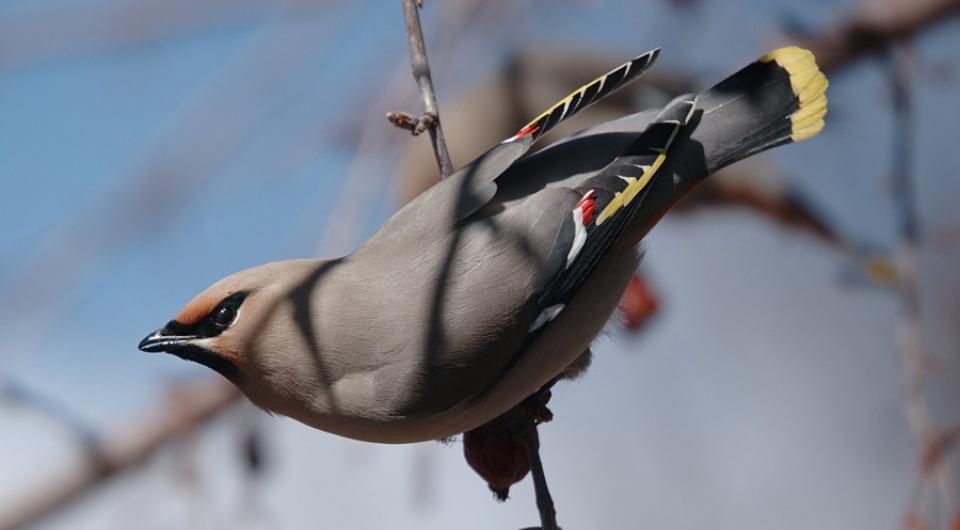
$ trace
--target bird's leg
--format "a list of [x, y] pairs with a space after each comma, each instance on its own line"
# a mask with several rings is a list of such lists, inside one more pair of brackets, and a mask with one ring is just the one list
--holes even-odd
[[588, 348], [557, 376], [543, 386], [536, 392], [524, 400], [519, 406], [524, 409], [527, 415], [531, 416], [536, 424], [547, 423], [553, 419], [553, 414], [547, 405], [552, 396], [552, 387], [561, 380], [574, 380], [581, 376], [589, 367], [592, 361], [592, 351]]
[[484, 478], [499, 501], [506, 500], [510, 486], [523, 478], [528, 471], [532, 472], [542, 530], [557, 530], [555, 509], [546, 481], [543, 466], [539, 454], [539, 442], [538, 425], [553, 420], [553, 414], [547, 406], [552, 395], [552, 387], [561, 379], [573, 379], [582, 374], [590, 364], [592, 353], [588, 348], [564, 371], [514, 407], [495, 419], [464, 434], [464, 454], [471, 467]]
[[521, 417], [521, 427], [518, 431], [522, 431], [527, 429], [526, 421], [522, 421], [529, 419], [534, 427], [539, 424], [550, 422], [553, 418], [553, 414], [547, 405], [552, 396], [551, 389], [560, 378], [558, 377], [552, 380], [542, 387], [536, 392], [520, 403], [517, 407]]
[[524, 478], [530, 470], [529, 447], [531, 436], [536, 436], [536, 425], [552, 420], [552, 414], [546, 406], [550, 398], [550, 388], [556, 381], [552, 381], [522, 402], [496, 418], [463, 434], [464, 456], [468, 463], [487, 483], [497, 500], [503, 501], [508, 498], [510, 487]]
[[[518, 428], [515, 432], [518, 441], [524, 445], [535, 489], [536, 500], [541, 522], [541, 530], [558, 530], [555, 507], [546, 481], [544, 469], [539, 453], [540, 444], [539, 440], [538, 425], [553, 420], [553, 412], [546, 406], [552, 396], [551, 389], [561, 379], [572, 378], [566, 371], [550, 381], [508, 413], [518, 415]], [[589, 364], [592, 355], [588, 348], [572, 365], [577, 365], [570, 373], [576, 376], [583, 372]]]

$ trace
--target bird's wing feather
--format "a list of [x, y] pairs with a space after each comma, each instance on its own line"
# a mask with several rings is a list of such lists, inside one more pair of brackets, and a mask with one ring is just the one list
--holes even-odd
[[600, 76], [564, 97], [511, 136], [453, 174], [432, 187], [397, 212], [364, 246], [373, 249], [384, 239], [394, 242], [399, 238], [408, 239], [412, 245], [440, 235], [487, 204], [497, 193], [497, 179], [526, 154], [537, 140], [560, 123], [633, 81], [654, 63], [659, 54], [659, 48], [639, 56]]
[[[674, 101], [607, 167], [575, 188], [553, 187], [543, 189], [501, 209], [485, 210], [462, 227], [461, 238], [451, 266], [442, 267], [451, 272], [441, 280], [449, 296], [446, 303], [458, 308], [444, 323], [449, 335], [462, 343], [448, 343], [442, 356], [447, 365], [470, 367], [452, 390], [435, 391], [439, 383], [425, 384], [417, 394], [417, 406], [446, 406], [466, 395], [482, 396], [491, 383], [514, 365], [549, 322], [561, 314], [578, 289], [597, 268], [642, 202], [644, 189], [658, 174], [674, 137], [689, 120], [694, 101], [692, 97]], [[431, 375], [442, 373], [434, 366]], [[449, 379], [454, 367], [444, 375]]]
[[680, 96], [662, 111], [621, 155], [617, 157], [601, 171], [583, 182], [574, 190], [580, 199], [569, 212], [569, 223], [574, 229], [559, 232], [555, 246], [565, 251], [565, 259], [549, 286], [544, 289], [539, 299], [541, 314], [531, 327], [531, 331], [535, 331], [557, 316], [606, 254], [643, 203], [645, 193], [654, 179], [662, 177], [660, 169], [669, 156], [671, 144], [683, 127], [689, 123], [696, 104], [693, 96]]
[[601, 100], [625, 86], [637, 78], [655, 62], [659, 54], [659, 47], [641, 55], [629, 61], [585, 84], [558, 101], [523, 127], [513, 136], [502, 142], [506, 143], [527, 139], [534, 142], [547, 133], [557, 125], [580, 111]]

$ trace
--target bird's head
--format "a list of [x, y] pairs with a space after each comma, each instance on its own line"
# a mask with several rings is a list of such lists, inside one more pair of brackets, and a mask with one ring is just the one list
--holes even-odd
[[189, 302], [164, 326], [146, 336], [139, 344], [139, 349], [146, 352], [166, 352], [211, 368], [232, 382], [257, 404], [266, 409], [280, 412], [274, 404], [285, 400], [278, 395], [278, 389], [299, 386], [290, 382], [292, 377], [302, 377], [295, 372], [306, 362], [304, 355], [317, 346], [306, 344], [312, 330], [300, 330], [298, 324], [309, 326], [308, 319], [298, 318], [306, 299], [329, 262], [309, 260], [293, 260], [266, 264], [236, 273], [217, 282], [203, 291]]
[[230, 288], [218, 282], [192, 300], [171, 320], [163, 327], [144, 338], [139, 345], [139, 349], [146, 352], [167, 352], [187, 360], [193, 361], [211, 368], [235, 383], [240, 375], [240, 353], [229, 346], [229, 339], [234, 333], [235, 326], [239, 326], [240, 317], [246, 303], [254, 291], [246, 288]]

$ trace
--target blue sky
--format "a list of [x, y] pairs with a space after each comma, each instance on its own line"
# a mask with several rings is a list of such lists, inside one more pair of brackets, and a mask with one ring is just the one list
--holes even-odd
[[[398, 6], [356, 1], [324, 10], [274, 14], [145, 44], [29, 64], [0, 65], [0, 227], [0, 292], [15, 303], [0, 313], [0, 372], [64, 404], [97, 428], [112, 429], [151, 404], [169, 379], [207, 375], [203, 368], [135, 350], [136, 343], [209, 283], [231, 272], [262, 262], [316, 253], [338, 201], [353, 156], [344, 138], [390, 110], [418, 108], [412, 84], [384, 98], [390, 74], [408, 61]], [[580, 523], [624, 516], [634, 486], [660, 528], [687, 528], [709, 520], [726, 529], [757, 519], [775, 523], [778, 512], [799, 498], [797, 527], [895, 527], [912, 469], [912, 443], [900, 418], [899, 368], [893, 351], [896, 299], [880, 290], [842, 288], [838, 279], [848, 262], [805, 236], [757, 223], [747, 212], [723, 212], [663, 223], [647, 239], [647, 265], [668, 299], [655, 327], [638, 338], [613, 333], [602, 341], [591, 375], [557, 393], [560, 420], [544, 430], [547, 463], [570, 460], [569, 469], [549, 472], [562, 499], [561, 511]], [[584, 2], [553, 9], [548, 2], [519, 2], [507, 15], [481, 14], [486, 24], [471, 24], [434, 67], [441, 102], [491, 70], [509, 49], [552, 42], [608, 51], [626, 57], [656, 46], [664, 47], [659, 64], [715, 80], [780, 42], [775, 22], [788, 13], [816, 29], [847, 10], [846, 3], [743, 0], [705, 1], [697, 13], [681, 13], [656, 2]], [[870, 59], [831, 79], [829, 123], [821, 138], [766, 155], [852, 239], [888, 248], [896, 242], [888, 182], [892, 126], [885, 72]], [[375, 455], [355, 480], [357, 489], [385, 479], [378, 494], [386, 499], [409, 486], [408, 463], [422, 451], [436, 452], [442, 480], [471, 489], [436, 494], [448, 504], [418, 512], [402, 494], [388, 501], [408, 524], [439, 529], [451, 521], [454, 507], [479, 515], [498, 508], [502, 524], [533, 524], [533, 504], [526, 486], [506, 508], [495, 507], [452, 449], [382, 448], [341, 440], [272, 419], [279, 448], [333, 470], [344, 464], [311, 454], [309, 446]], [[919, 203], [929, 232], [956, 226], [960, 181], [956, 180], [957, 72], [944, 83], [931, 73], [960, 60], [960, 27], [952, 21], [916, 40], [916, 168]], [[0, 492], [9, 492], [39, 469], [70, 461], [73, 453], [54, 425], [9, 405], [0, 407], [0, 428], [6, 449], [0, 465], [13, 470]], [[927, 330], [938, 354], [956, 353], [956, 314], [937, 307], [957, 298], [955, 242], [931, 244], [923, 259], [932, 282], [923, 285], [932, 305]], [[343, 227], [354, 245], [390, 213], [391, 156], [410, 138], [394, 130], [381, 160], [367, 162], [362, 211]], [[282, 462], [264, 494], [292, 527], [309, 514], [287, 500], [306, 480]], [[0, 2], [0, 28], [30, 14], [77, 3], [47, 0]], [[71, 515], [91, 528], [112, 516], [116, 490]], [[629, 454], [643, 453], [630, 468], [617, 458], [586, 450], [600, 437]], [[377, 521], [346, 502], [337, 516], [367, 528]], [[228, 462], [213, 459], [207, 470], [216, 485], [231, 484]], [[579, 509], [568, 499], [594, 488], [618, 490], [587, 498]], [[129, 479], [132, 488], [164, 488], [155, 477]], [[167, 172], [147, 188], [134, 186], [158, 167]], [[886, 502], [877, 514], [857, 518], [866, 502]], [[428, 0], [427, 43], [439, 13]], [[155, 215], [163, 197], [174, 197], [169, 215]], [[686, 492], [697, 501], [695, 510], [668, 492]], [[946, 357], [947, 374], [957, 382], [958, 360]], [[57, 256], [48, 269], [38, 266], [37, 254]], [[203, 447], [224, 443], [215, 432]], [[83, 0], [92, 9], [108, 3]]]

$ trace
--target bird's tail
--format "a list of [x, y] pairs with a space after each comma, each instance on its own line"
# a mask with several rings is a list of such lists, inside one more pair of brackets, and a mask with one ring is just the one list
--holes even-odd
[[[636, 213], [630, 213], [629, 243], [637, 243], [666, 211], [710, 174], [732, 163], [775, 146], [811, 138], [822, 130], [827, 108], [827, 79], [817, 66], [812, 52], [796, 47], [785, 47], [773, 51], [696, 96], [693, 110], [670, 145], [660, 169], [640, 195], [643, 204], [636, 206]], [[649, 129], [637, 138], [636, 142], [644, 143]], [[655, 126], [660, 119], [659, 115], [651, 124]]]
[[692, 138], [703, 145], [707, 173], [711, 173], [738, 160], [782, 144], [801, 141], [813, 137], [822, 130], [827, 109], [827, 79], [817, 66], [811, 51], [796, 47], [784, 47], [771, 52], [700, 94], [697, 99], [701, 114]]

